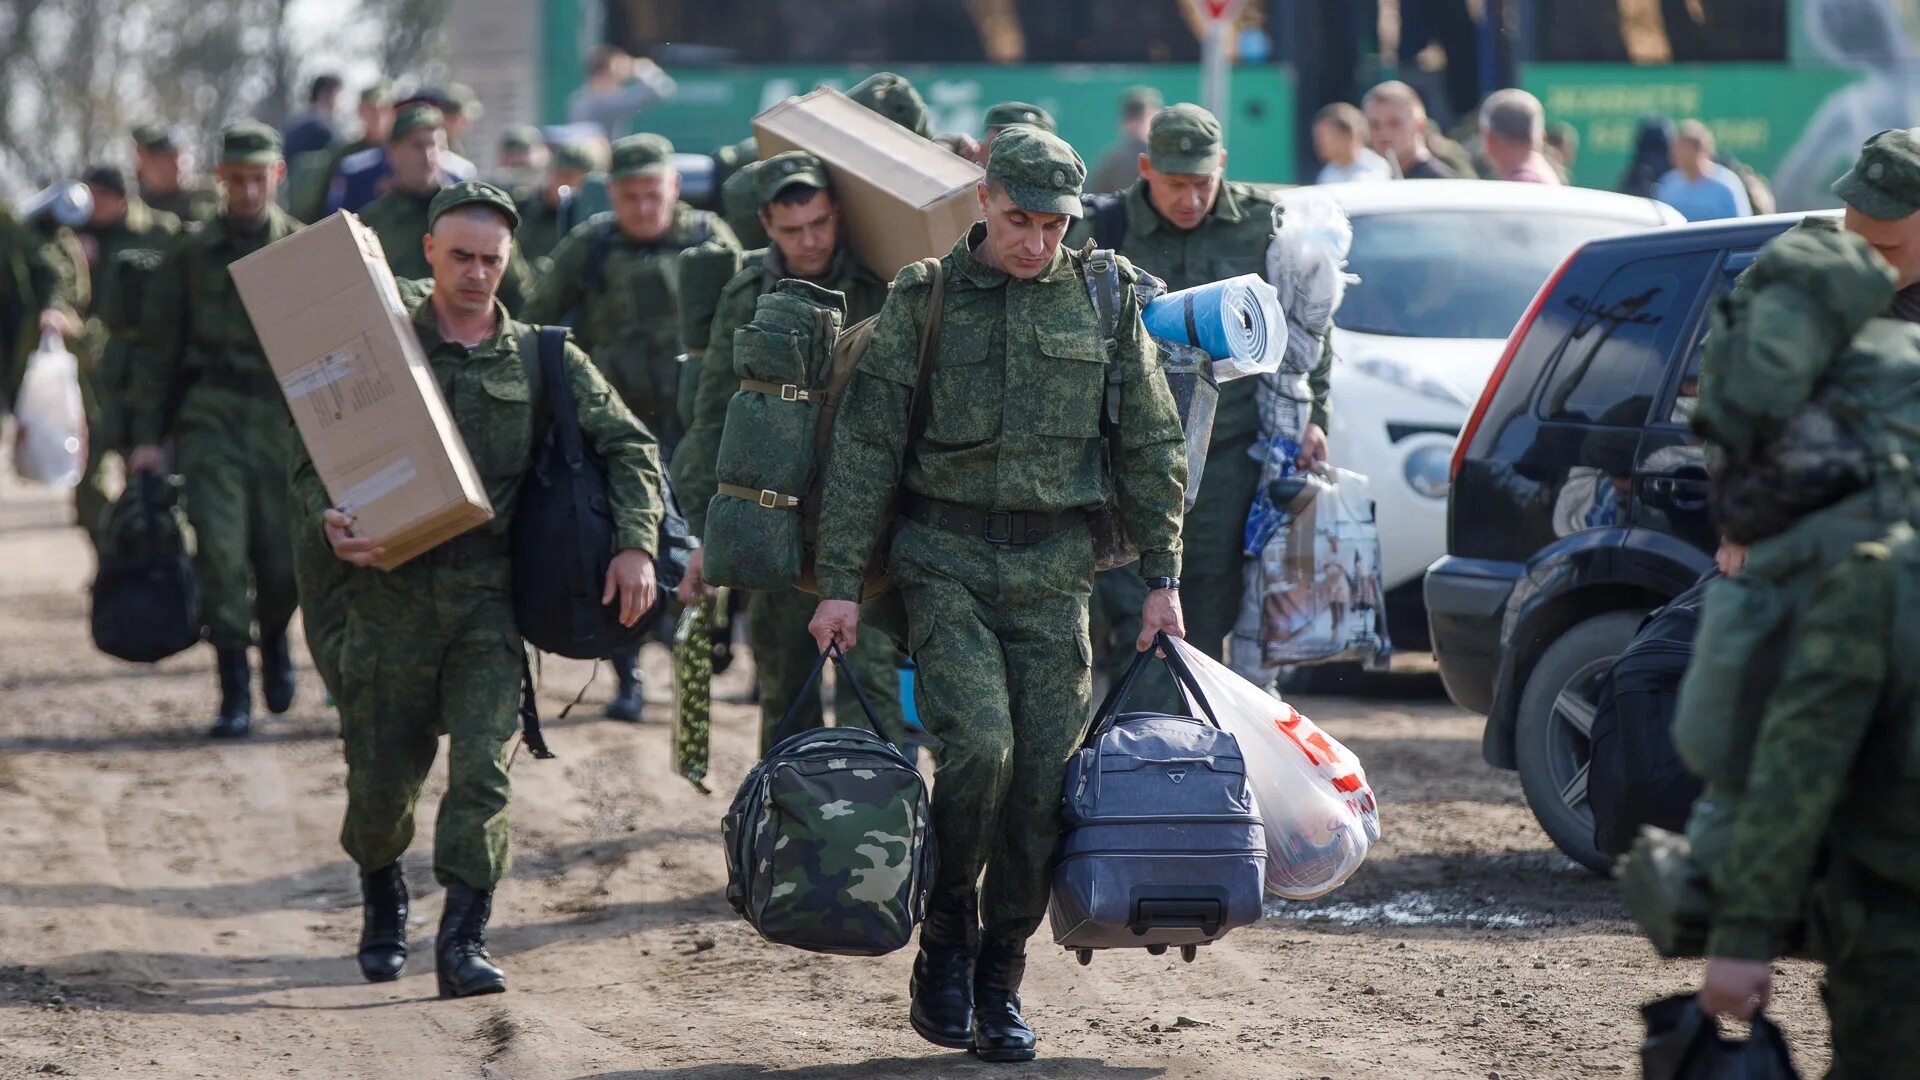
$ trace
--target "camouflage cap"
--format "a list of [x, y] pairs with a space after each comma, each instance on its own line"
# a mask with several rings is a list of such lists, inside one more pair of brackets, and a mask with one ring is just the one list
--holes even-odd
[[539, 128], [530, 124], [514, 124], [505, 129], [501, 136], [500, 149], [507, 150], [526, 152], [547, 144]]
[[413, 102], [400, 108], [395, 117], [388, 138], [389, 143], [397, 143], [416, 131], [424, 129], [445, 129], [445, 115], [435, 106], [422, 102]]
[[991, 106], [985, 114], [984, 129], [989, 131], [1017, 124], [1027, 124], [1051, 133], [1057, 133], [1057, 126], [1052, 116], [1044, 109], [1026, 102], [1010, 101]]
[[1073, 148], [1057, 136], [1030, 126], [1018, 125], [1004, 131], [994, 140], [986, 170], [987, 179], [1003, 188], [1012, 200], [1023, 209], [1035, 213], [1061, 213], [1078, 218], [1083, 212], [1081, 195], [1086, 173], [1085, 164]]
[[485, 115], [483, 103], [476, 92], [467, 84], [456, 82], [447, 85], [446, 94], [447, 104], [441, 106], [444, 111], [454, 113], [471, 122], [479, 122]]
[[1857, 160], [1850, 170], [1832, 185], [1832, 191], [1850, 206], [1871, 218], [1884, 221], [1900, 220], [1920, 211], [1920, 128], [1884, 130], [1866, 141]]
[[1220, 169], [1223, 156], [1222, 133], [1217, 119], [1203, 107], [1189, 103], [1179, 103], [1156, 112], [1150, 125], [1148, 139], [1148, 157], [1153, 168], [1164, 173], [1187, 175], [1210, 175]]
[[442, 188], [433, 198], [428, 209], [428, 225], [429, 231], [440, 217], [449, 211], [462, 206], [480, 205], [496, 211], [504, 217], [512, 231], [518, 229], [520, 222], [519, 212], [512, 197], [499, 187], [483, 181], [468, 180]]
[[615, 180], [633, 176], [652, 176], [663, 175], [672, 170], [673, 145], [666, 137], [651, 133], [640, 133], [621, 138], [612, 144], [610, 177]]
[[358, 101], [362, 105], [390, 108], [394, 103], [394, 89], [390, 80], [380, 79], [361, 90]]
[[1164, 97], [1157, 88], [1145, 85], [1136, 85], [1129, 88], [1122, 96], [1120, 102], [1123, 110], [1159, 110], [1164, 104]]
[[823, 165], [817, 157], [804, 151], [794, 150], [776, 155], [751, 166], [756, 204], [763, 207], [771, 203], [780, 192], [797, 185], [803, 185], [818, 190], [831, 191], [832, 187]]
[[552, 169], [585, 172], [593, 172], [597, 164], [597, 158], [590, 146], [577, 142], [561, 143], [554, 147], [551, 165]]
[[220, 162], [236, 164], [273, 164], [283, 160], [281, 136], [271, 125], [250, 121], [243, 121], [227, 126], [221, 133]]
[[924, 138], [932, 138], [932, 133], [925, 101], [909, 80], [895, 73], [882, 71], [862, 80], [846, 93], [849, 98]]
[[184, 140], [173, 128], [157, 123], [143, 123], [132, 128], [130, 134], [135, 143], [143, 150], [151, 152], [178, 149]]

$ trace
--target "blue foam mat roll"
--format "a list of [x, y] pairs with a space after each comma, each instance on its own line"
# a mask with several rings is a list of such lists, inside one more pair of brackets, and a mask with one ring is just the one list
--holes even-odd
[[1150, 335], [1199, 347], [1216, 360], [1226, 362], [1227, 371], [1216, 370], [1223, 378], [1276, 371], [1284, 350], [1286, 326], [1275, 290], [1257, 274], [1248, 274], [1164, 295], [1156, 299], [1143, 311], [1143, 320]]

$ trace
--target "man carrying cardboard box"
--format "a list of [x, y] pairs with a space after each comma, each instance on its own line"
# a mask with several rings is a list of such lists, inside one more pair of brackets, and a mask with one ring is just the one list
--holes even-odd
[[[594, 216], [577, 227], [552, 251], [552, 270], [544, 275], [524, 314], [529, 323], [571, 324], [579, 342], [631, 410], [671, 451], [677, 419], [679, 337], [677, 255], [711, 240], [738, 250], [738, 239], [719, 215], [695, 209], [680, 200], [680, 177], [672, 163], [673, 145], [661, 135], [638, 134], [614, 142], [608, 190], [614, 210]], [[612, 659], [619, 689], [604, 714], [628, 722], [639, 721], [642, 698], [638, 680], [637, 649], [619, 651]]]
[[218, 175], [224, 184], [221, 214], [170, 243], [143, 299], [138, 348], [130, 362], [136, 389], [129, 404], [133, 471], [161, 471], [166, 465], [160, 442], [175, 438], [190, 519], [196, 532], [207, 638], [216, 650], [221, 701], [210, 734], [220, 739], [249, 734], [253, 715], [247, 648], [259, 638], [264, 698], [270, 711], [279, 715], [292, 706], [294, 679], [286, 631], [297, 604], [291, 561], [286, 495], [288, 451], [293, 440], [284, 398], [227, 270], [229, 264], [297, 231], [302, 226], [273, 203], [285, 173], [279, 134], [267, 125], [243, 121], [223, 130]]
[[[414, 329], [495, 511], [491, 520], [385, 573], [369, 568], [385, 553], [376, 540], [354, 537], [352, 518], [330, 506], [326, 490], [302, 447], [295, 450], [293, 482], [301, 529], [323, 530], [335, 556], [356, 567], [345, 584], [346, 630], [340, 659], [348, 799], [341, 844], [362, 870], [364, 924], [358, 959], [368, 981], [396, 980], [406, 961], [407, 891], [398, 860], [413, 838], [415, 805], [443, 732], [450, 737], [449, 780], [436, 825], [434, 868], [447, 894], [436, 947], [437, 978], [443, 998], [503, 992], [506, 980], [484, 947], [493, 891], [508, 869], [508, 750], [517, 725], [524, 654], [511, 607], [509, 543], [518, 496], [547, 416], [546, 394], [528, 375], [537, 352], [536, 327], [512, 320], [496, 298], [519, 217], [511, 196], [490, 184], [468, 181], [444, 189], [432, 200], [425, 249], [434, 280], [430, 296], [410, 302]], [[651, 606], [656, 587], [652, 560], [663, 507], [656, 443], [582, 351], [569, 344], [565, 358], [583, 437], [604, 461], [620, 549], [608, 571], [603, 603], [618, 599], [628, 626]]]

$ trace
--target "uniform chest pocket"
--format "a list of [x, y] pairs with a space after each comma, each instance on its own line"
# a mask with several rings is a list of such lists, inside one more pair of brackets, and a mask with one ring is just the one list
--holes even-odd
[[1029, 385], [1021, 390], [1030, 411], [1033, 434], [1077, 438], [1094, 438], [1100, 436], [1099, 422], [1104, 400], [1109, 363], [1104, 340], [1091, 332], [1036, 328], [1039, 351]]
[[531, 457], [532, 409], [530, 389], [517, 358], [509, 358], [511, 362], [499, 364], [484, 372], [479, 380], [479, 392], [472, 400], [473, 419], [463, 416], [459, 424], [476, 467], [484, 478], [516, 476], [526, 471]]
[[996, 340], [1004, 335], [1004, 321], [995, 319], [990, 331], [970, 333], [950, 322], [942, 334], [929, 377], [926, 435], [932, 441], [949, 445], [962, 445], [983, 442], [1000, 434], [1004, 395], [1004, 362], [989, 362], [995, 353], [1005, 353]]

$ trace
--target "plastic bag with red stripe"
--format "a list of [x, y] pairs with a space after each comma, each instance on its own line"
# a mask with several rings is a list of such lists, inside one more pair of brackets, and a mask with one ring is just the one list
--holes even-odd
[[1359, 760], [1347, 748], [1292, 707], [1180, 640], [1171, 643], [1186, 664], [1220, 724], [1236, 738], [1245, 761], [1257, 809], [1264, 823], [1268, 854], [1265, 884], [1269, 892], [1290, 900], [1312, 900], [1340, 886], [1356, 871], [1380, 835], [1378, 807]]

